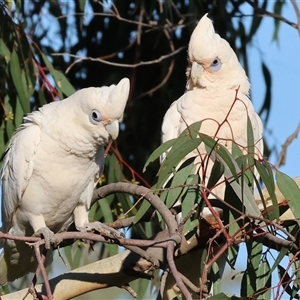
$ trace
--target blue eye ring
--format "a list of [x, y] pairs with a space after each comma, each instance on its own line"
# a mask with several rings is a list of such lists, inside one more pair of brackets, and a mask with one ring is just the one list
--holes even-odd
[[89, 119], [92, 124], [97, 125], [102, 121], [102, 117], [101, 113], [96, 109], [93, 109], [89, 115]]
[[210, 70], [214, 72], [216, 72], [220, 70], [222, 66], [222, 64], [219, 58], [217, 56], [213, 61], [210, 66]]

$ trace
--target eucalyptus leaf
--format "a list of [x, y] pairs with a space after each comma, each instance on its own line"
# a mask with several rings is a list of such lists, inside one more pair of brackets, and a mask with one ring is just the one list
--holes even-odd
[[288, 199], [290, 209], [291, 209], [296, 219], [300, 218], [300, 200], [299, 202], [300, 196], [300, 189], [299, 187], [294, 180], [287, 175], [277, 170], [275, 175], [277, 184], [279, 189], [284, 196], [287, 201]]

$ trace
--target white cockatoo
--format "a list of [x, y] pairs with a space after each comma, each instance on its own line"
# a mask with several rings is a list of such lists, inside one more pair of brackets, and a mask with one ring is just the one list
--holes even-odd
[[[162, 143], [177, 137], [189, 125], [198, 121], [202, 121], [200, 132], [205, 134], [213, 138], [226, 147], [229, 152], [231, 152], [233, 142], [241, 148], [245, 154], [248, 146], [247, 137], [247, 116], [249, 116], [252, 125], [255, 144], [255, 158], [261, 157], [263, 152], [263, 147], [262, 134], [263, 126], [260, 118], [256, 113], [252, 104], [248, 97], [250, 86], [249, 82], [244, 70], [241, 66], [236, 55], [228, 43], [217, 34], [216, 34], [211, 20], [205, 15], [201, 19], [192, 34], [190, 40], [188, 48], [188, 58], [190, 65], [187, 72], [187, 91], [179, 99], [172, 103], [165, 115], [162, 126]], [[195, 164], [199, 164], [208, 154], [203, 143], [199, 147], [185, 157], [199, 156], [195, 159]], [[212, 153], [207, 167], [205, 183], [207, 183], [210, 175], [215, 153]], [[225, 184], [216, 187], [212, 192], [223, 199], [224, 195]]]
[[[34, 234], [41, 234], [52, 243], [54, 234], [66, 228], [73, 220], [78, 231], [86, 231], [96, 229], [101, 232], [110, 229], [100, 222], [89, 223], [88, 215], [94, 187], [103, 170], [104, 162], [104, 147], [108, 142], [110, 138], [114, 139], [118, 136], [119, 128], [119, 121], [122, 119], [129, 93], [129, 80], [125, 77], [116, 85], [106, 86], [99, 88], [86, 88], [76, 92], [65, 100], [51, 103], [30, 114], [25, 118], [26, 122], [16, 131], [10, 141], [4, 161], [1, 175], [2, 183], [2, 219], [4, 232], [21, 236], [30, 236]], [[6, 239], [0, 263], [0, 284], [2, 285], [35, 270], [37, 265], [32, 248], [23, 242], [18, 242]]]
[[[192, 33], [188, 48], [188, 62], [186, 92], [179, 99], [172, 103], [165, 115], [162, 126], [162, 142], [177, 138], [189, 125], [202, 120], [200, 132], [212, 137], [220, 144], [226, 147], [228, 151], [232, 152], [232, 143], [238, 145], [244, 153], [248, 153], [247, 122], [247, 116], [250, 120], [253, 128], [255, 153], [255, 158], [261, 157], [263, 153], [263, 142], [262, 137], [263, 125], [248, 96], [250, 85], [246, 75], [229, 43], [216, 34], [211, 20], [205, 14]], [[199, 285], [201, 257], [202, 248], [195, 254], [191, 253], [180, 258], [176, 263], [178, 270], [189, 278], [194, 284]], [[208, 183], [215, 157], [214, 151], [208, 153], [203, 142], [199, 147], [185, 157], [184, 161], [191, 157], [196, 157], [194, 163], [203, 181], [201, 168], [206, 168], [205, 183]], [[172, 299], [180, 293], [172, 276], [168, 276], [163, 299]], [[210, 194], [210, 198], [217, 196], [224, 200], [225, 184], [220, 184], [211, 190], [214, 195]], [[223, 255], [217, 262], [222, 274], [226, 261]], [[211, 215], [209, 208], [204, 208], [202, 215], [207, 216]], [[166, 154], [163, 154], [162, 160], [166, 159]], [[205, 162], [201, 167], [201, 161]]]

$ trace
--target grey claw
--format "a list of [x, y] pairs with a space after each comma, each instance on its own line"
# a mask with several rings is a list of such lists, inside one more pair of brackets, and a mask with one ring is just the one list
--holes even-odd
[[42, 227], [34, 233], [34, 236], [41, 237], [43, 237], [45, 241], [45, 247], [46, 249], [50, 249], [52, 244], [53, 245], [56, 247], [61, 241], [62, 240], [58, 239], [56, 235], [47, 227]]

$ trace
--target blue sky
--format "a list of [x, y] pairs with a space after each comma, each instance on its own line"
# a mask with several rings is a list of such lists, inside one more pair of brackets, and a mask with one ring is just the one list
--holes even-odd
[[[272, 78], [272, 106], [268, 124], [264, 131], [270, 146], [277, 145], [277, 149], [281, 149], [281, 145], [285, 142], [286, 138], [295, 131], [300, 121], [300, 39], [298, 31], [294, 28], [282, 22], [280, 23], [279, 36], [279, 42], [272, 41], [274, 26], [274, 22], [272, 18], [264, 16], [261, 26], [253, 39], [252, 46], [248, 48], [250, 70], [249, 71], [250, 80], [252, 88], [251, 91], [252, 100], [257, 111], [261, 107], [265, 93], [265, 84], [261, 69], [261, 61], [263, 60], [271, 72]], [[300, 142], [300, 135], [288, 148], [287, 162], [285, 166], [279, 169], [292, 177], [300, 176], [300, 160], [299, 156]], [[282, 15], [287, 19], [297, 24], [296, 14], [290, 1], [286, 1], [284, 6]], [[275, 153], [268, 158], [271, 163], [275, 163], [277, 159], [277, 155]], [[268, 10], [272, 12], [274, 1], [269, 1]]]

